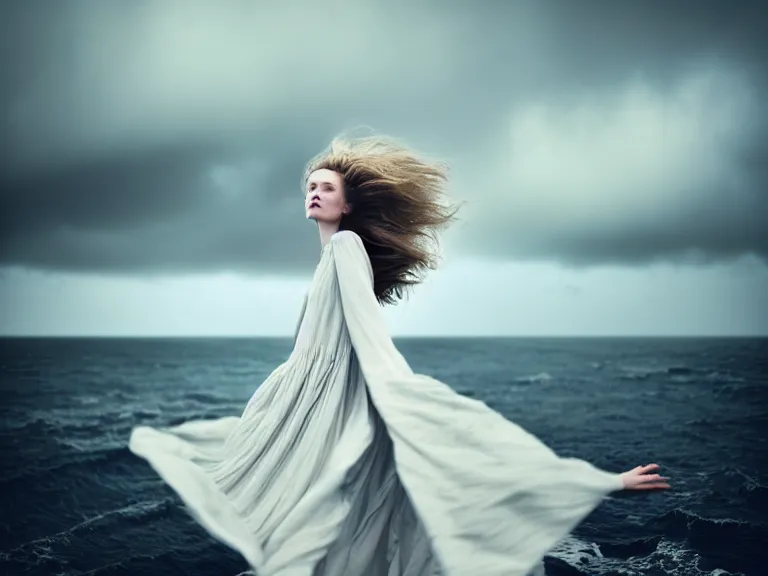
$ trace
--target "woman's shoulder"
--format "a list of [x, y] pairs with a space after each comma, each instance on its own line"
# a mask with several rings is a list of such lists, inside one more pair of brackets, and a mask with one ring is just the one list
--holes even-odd
[[369, 271], [371, 278], [373, 278], [373, 269], [371, 261], [361, 237], [355, 232], [351, 230], [340, 230], [332, 235], [327, 245], [333, 245], [334, 258], [340, 258], [354, 262], [360, 265], [364, 265]]
[[355, 244], [361, 247], [363, 246], [362, 240], [359, 235], [355, 232], [351, 230], [341, 230], [336, 232], [332, 235], [329, 242], [338, 245], [348, 245]]

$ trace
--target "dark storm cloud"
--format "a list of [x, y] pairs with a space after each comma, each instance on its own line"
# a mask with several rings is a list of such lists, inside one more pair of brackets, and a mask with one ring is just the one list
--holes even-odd
[[50, 269], [99, 270], [154, 272], [191, 272], [206, 269], [260, 270], [265, 268], [291, 272], [309, 263], [316, 254], [316, 238], [309, 226], [285, 234], [284, 222], [301, 222], [302, 208], [298, 176], [303, 164], [284, 156], [253, 152], [245, 148], [213, 149], [209, 147], [186, 148], [179, 146], [168, 149], [150, 148], [134, 154], [128, 154], [44, 170], [10, 182], [9, 193], [2, 195], [0, 236], [3, 260], [10, 264], [32, 264]]
[[[760, 31], [766, 13], [761, 3], [681, 2], [592, 3], [440, 2], [429, 8], [378, 2], [333, 2], [321, 8], [309, 3], [182, 2], [115, 4], [26, 2], [3, 6], [0, 103], [5, 118], [0, 134], [0, 231], [2, 263], [57, 269], [120, 271], [180, 271], [236, 269], [284, 272], [303, 270], [317, 255], [313, 227], [304, 220], [298, 183], [304, 161], [321, 149], [336, 131], [362, 122], [403, 138], [453, 163], [458, 195], [471, 201], [463, 246], [480, 256], [557, 259], [571, 263], [634, 261], [696, 253], [706, 260], [749, 252], [767, 253], [765, 116], [758, 103], [766, 98], [766, 47]], [[672, 152], [640, 153], [622, 139], [658, 148], [651, 135], [640, 131], [645, 121], [678, 142]], [[546, 145], [595, 168], [585, 179], [569, 159], [535, 151]], [[626, 100], [637, 80], [653, 97]], [[587, 131], [599, 132], [603, 123], [614, 124], [599, 143]], [[639, 198], [652, 198], [656, 204], [637, 213]], [[647, 172], [663, 172], [665, 177], [647, 178]], [[696, 160], [710, 164], [700, 173]]]

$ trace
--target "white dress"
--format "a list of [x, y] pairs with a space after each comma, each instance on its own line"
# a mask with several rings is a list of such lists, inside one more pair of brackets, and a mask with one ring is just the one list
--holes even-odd
[[462, 396], [430, 376], [415, 374], [393, 344], [374, 293], [370, 261], [358, 235], [341, 230], [325, 246], [311, 284], [290, 357], [259, 386], [240, 417], [188, 422], [171, 428], [135, 427], [130, 439], [130, 450], [147, 460], [182, 499], [193, 516], [213, 536], [241, 553], [258, 576], [525, 576], [541, 565], [542, 557], [611, 493], [623, 488], [620, 475], [601, 470], [580, 459], [561, 458], [532, 435], [477, 400]]

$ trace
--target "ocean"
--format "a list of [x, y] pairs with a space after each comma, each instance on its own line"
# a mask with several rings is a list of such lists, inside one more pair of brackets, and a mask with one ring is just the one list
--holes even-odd
[[[415, 371], [435, 376], [462, 393], [482, 400], [542, 439], [561, 455], [580, 457], [611, 471], [622, 471], [655, 461], [671, 479], [672, 490], [648, 493], [619, 493], [602, 504], [545, 558], [549, 576], [768, 575], [768, 339], [503, 338], [453, 339], [396, 339], [396, 344]], [[178, 499], [145, 462], [129, 453], [126, 445], [131, 428], [139, 424], [172, 425], [191, 419], [238, 415], [255, 389], [291, 353], [290, 339], [93, 339], [3, 339], [0, 354], [0, 574], [79, 576], [237, 575], [248, 569], [238, 555], [211, 538], [191, 520]]]

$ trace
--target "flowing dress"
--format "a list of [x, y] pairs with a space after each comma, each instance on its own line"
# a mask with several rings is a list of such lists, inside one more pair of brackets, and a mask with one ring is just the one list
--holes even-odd
[[579, 459], [560, 457], [539, 440], [480, 401], [460, 395], [441, 381], [413, 372], [390, 338], [379, 303], [374, 296], [372, 267], [359, 235], [341, 230], [324, 246], [302, 312], [292, 353], [256, 390], [240, 417], [191, 421], [169, 428], [136, 427], [130, 436], [130, 450], [146, 460], [183, 501], [192, 515], [211, 535], [240, 552], [258, 576], [525, 576], [541, 565], [544, 555], [613, 492], [623, 489], [621, 477]]

